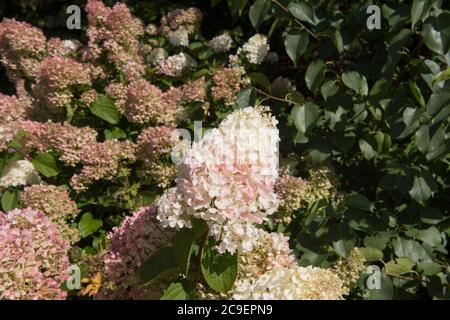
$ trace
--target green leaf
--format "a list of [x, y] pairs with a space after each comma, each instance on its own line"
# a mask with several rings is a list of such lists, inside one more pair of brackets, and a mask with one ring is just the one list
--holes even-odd
[[92, 104], [90, 108], [91, 113], [111, 124], [115, 124], [119, 122], [120, 115], [117, 110], [112, 99], [104, 95], [100, 94]]
[[[228, 4], [230, 9], [231, 14], [235, 17], [243, 15], [242, 14], [244, 9], [248, 2], [248, 0], [228, 0]], [[221, 0], [217, 0], [215, 1], [219, 1]]]
[[315, 23], [315, 19], [314, 8], [307, 2], [303, 1], [299, 3], [297, 2], [289, 2], [289, 6], [288, 4], [289, 10], [293, 16], [302, 21], [310, 23], [314, 25], [317, 23]]
[[16, 189], [9, 189], [5, 191], [4, 191], [1, 198], [1, 202], [2, 208], [4, 212], [7, 212], [18, 207], [19, 197], [20, 191]]
[[255, 103], [256, 98], [255, 91], [251, 88], [243, 88], [238, 92], [237, 97], [237, 106], [240, 108], [244, 108], [249, 106], [253, 106]]
[[78, 228], [80, 232], [80, 234], [83, 238], [88, 236], [92, 234], [102, 227], [103, 223], [103, 221], [99, 219], [94, 219], [91, 213], [89, 212], [83, 214], [78, 224]]
[[412, 261], [407, 258], [399, 258], [394, 261], [389, 261], [385, 266], [386, 272], [391, 274], [400, 275], [412, 272], [412, 267], [415, 265]]
[[405, 239], [398, 237], [392, 243], [393, 248], [396, 255], [401, 258], [407, 258], [414, 262], [417, 262], [421, 260], [427, 260], [431, 259], [431, 258], [424, 248], [417, 242], [412, 240]]
[[364, 157], [368, 160], [370, 160], [377, 156], [377, 152], [370, 143], [366, 141], [361, 139], [360, 141], [359, 139], [359, 145], [360, 149], [363, 154]]
[[105, 137], [107, 140], [122, 139], [127, 138], [127, 136], [125, 132], [121, 129], [118, 127], [113, 127], [111, 130], [107, 129], [104, 132]]
[[292, 29], [284, 33], [284, 44], [286, 52], [296, 66], [300, 58], [306, 50], [309, 44], [309, 35], [305, 31], [297, 29]]
[[192, 230], [195, 238], [197, 239], [203, 236], [208, 231], [208, 227], [205, 221], [201, 219], [192, 219]]
[[184, 279], [180, 282], [177, 282], [171, 283], [161, 298], [161, 300], [192, 300], [194, 297], [194, 286], [188, 280]]
[[157, 253], [148, 258], [142, 265], [139, 270], [140, 280], [140, 284], [146, 284], [150, 282], [162, 274], [171, 272], [177, 269], [177, 264], [174, 257], [172, 247], [165, 247], [160, 249]]
[[41, 174], [48, 178], [51, 177], [57, 176], [60, 172], [60, 171], [57, 166], [55, 158], [50, 154], [38, 154], [32, 161], [32, 163], [37, 171]]
[[424, 177], [420, 176], [415, 176], [414, 179], [414, 183], [412, 188], [409, 192], [410, 196], [417, 201], [423, 205], [425, 205], [426, 201], [427, 200], [431, 197], [432, 193], [431, 189], [427, 183], [427, 182]]
[[258, 85], [270, 93], [271, 89], [271, 84], [266, 75], [262, 74], [264, 73], [254, 72], [256, 73], [251, 73], [249, 76], [252, 82], [253, 83]]
[[374, 209], [374, 205], [365, 197], [359, 194], [354, 193], [356, 194], [352, 194], [345, 199], [345, 203], [348, 207], [361, 210], [368, 211], [373, 211]]
[[313, 103], [309, 102], [304, 103], [306, 104], [300, 105], [295, 105], [291, 112], [295, 126], [301, 133], [306, 133], [313, 125], [319, 117], [320, 113], [319, 107]]
[[203, 252], [201, 259], [201, 267], [202, 273], [209, 287], [218, 292], [226, 293], [232, 288], [237, 276], [237, 254], [232, 255], [228, 252], [221, 254], [214, 248], [214, 242], [209, 239], [206, 243]]
[[361, 75], [357, 72], [353, 71], [342, 74], [342, 79], [345, 85], [348, 87], [361, 95], [366, 96], [368, 93], [368, 87], [367, 80], [365, 76]]
[[336, 94], [339, 90], [339, 87], [336, 80], [331, 80], [324, 83], [321, 88], [321, 93], [325, 100], [327, 100], [327, 98], [332, 96]]
[[426, 276], [431, 276], [436, 274], [440, 272], [441, 270], [441, 266], [437, 263], [431, 260], [425, 260], [427, 261], [422, 261], [417, 263], [417, 269], [418, 271], [423, 273]]
[[435, 79], [434, 80], [435, 82], [439, 82], [444, 81], [450, 79], [450, 67], [448, 67], [448, 68], [436, 75]]
[[[380, 282], [379, 284], [379, 288], [368, 289], [367, 291], [369, 300], [392, 300], [392, 299], [394, 295], [394, 288], [391, 279], [385, 274], [381, 272], [380, 274], [379, 272], [379, 278]], [[377, 276], [377, 274], [374, 274], [375, 279]]]
[[411, 19], [412, 27], [414, 27], [417, 22], [425, 15], [426, 11], [428, 11], [430, 7], [429, 5], [430, 1], [428, 0], [414, 0], [412, 5], [411, 12]]
[[315, 93], [324, 80], [326, 68], [326, 64], [321, 60], [319, 60], [312, 62], [308, 67], [305, 76], [305, 80], [308, 88], [314, 93]]
[[415, 135], [415, 141], [418, 148], [422, 153], [426, 153], [426, 152], [428, 149], [428, 144], [430, 139], [429, 135], [429, 131], [428, 126], [424, 125], [418, 129]]
[[380, 249], [372, 247], [361, 247], [363, 248], [359, 248], [359, 250], [364, 257], [367, 261], [381, 261], [383, 258], [383, 253]]
[[337, 241], [333, 241], [332, 245], [335, 252], [339, 257], [344, 258], [348, 257], [348, 256], [350, 252], [355, 246], [355, 241], [353, 240], [346, 240], [342, 239]]
[[[448, 56], [448, 54], [450, 47], [450, 12], [443, 11], [438, 17], [432, 16], [428, 17], [423, 25], [422, 32], [423, 41], [429, 49], [437, 53]], [[449, 63], [448, 58], [447, 59], [447, 63]]]
[[182, 274], [187, 276], [189, 268], [189, 262], [191, 255], [192, 250], [192, 246], [194, 242], [195, 237], [191, 229], [182, 229], [176, 235], [173, 247], [173, 252], [175, 260]]
[[423, 97], [420, 89], [414, 81], [409, 81], [409, 86], [412, 93], [419, 105], [424, 108], [425, 106], [425, 101]]
[[256, 0], [254, 4], [251, 7], [249, 11], [249, 17], [253, 27], [258, 28], [260, 25], [262, 23], [270, 17], [269, 15], [269, 11], [271, 7], [271, 1], [267, 0]]

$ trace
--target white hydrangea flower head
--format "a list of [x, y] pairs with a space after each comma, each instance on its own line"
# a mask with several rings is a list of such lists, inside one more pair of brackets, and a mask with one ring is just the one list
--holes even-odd
[[[221, 225], [216, 225], [215, 224], [216, 228], [210, 228], [212, 234], [219, 242], [216, 248], [220, 253], [224, 253], [227, 251], [233, 254], [237, 252], [242, 253], [250, 252], [257, 243], [259, 239], [260, 235], [259, 229], [254, 225], [250, 223], [231, 223], [225, 225], [220, 228], [216, 227]], [[217, 231], [215, 230], [220, 229]]]
[[38, 173], [31, 162], [27, 160], [20, 160], [9, 163], [3, 170], [3, 173], [0, 179], [0, 188], [4, 188], [21, 186], [28, 185], [39, 184], [41, 181], [40, 177]]
[[217, 53], [226, 52], [230, 50], [232, 42], [233, 42], [231, 37], [227, 32], [223, 34], [215, 37], [209, 41], [209, 46], [213, 52]]
[[199, 142], [194, 142], [191, 148], [185, 152], [185, 156], [179, 167], [179, 172], [176, 180], [177, 186], [165, 193], [158, 202], [158, 218], [166, 227], [181, 228], [188, 225], [190, 217], [204, 220], [210, 228], [210, 233], [219, 243], [217, 249], [222, 252], [250, 252], [258, 238], [259, 233], [255, 225], [263, 222], [278, 209], [278, 201], [274, 188], [278, 173], [278, 150], [279, 134], [276, 126], [277, 120], [268, 113], [268, 107], [246, 107], [233, 112], [217, 128], [210, 131]]
[[268, 40], [266, 36], [262, 34], [256, 34], [248, 39], [247, 43], [243, 44], [242, 50], [245, 54], [249, 62], [253, 64], [261, 64], [264, 60], [270, 49], [268, 42]]
[[169, 39], [170, 43], [174, 46], [181, 46], [185, 47], [189, 46], [189, 34], [187, 30], [183, 28], [180, 28], [175, 31], [171, 31], [169, 34]]
[[340, 300], [345, 292], [342, 280], [334, 273], [330, 270], [311, 266], [305, 267], [297, 267], [274, 269], [267, 272], [257, 278], [244, 278], [237, 281], [233, 289], [233, 299], [238, 300]]
[[159, 62], [158, 69], [159, 73], [164, 74], [170, 76], [178, 76], [182, 75], [186, 71], [192, 69], [196, 67], [196, 63], [194, 59], [188, 55], [182, 52], [171, 56]]
[[81, 44], [79, 41], [73, 40], [64, 40], [62, 41], [64, 48], [65, 48], [73, 52], [74, 52], [80, 48]]
[[156, 48], [152, 50], [149, 57], [152, 65], [155, 66], [159, 65], [160, 63], [166, 59], [168, 55], [165, 49], [163, 48]]
[[176, 188], [171, 188], [166, 190], [162, 196], [158, 199], [156, 203], [157, 208], [157, 218], [161, 223], [163, 227], [168, 227], [178, 229], [185, 227], [192, 228], [190, 217], [185, 214], [184, 206], [183, 206], [181, 193], [178, 192]]

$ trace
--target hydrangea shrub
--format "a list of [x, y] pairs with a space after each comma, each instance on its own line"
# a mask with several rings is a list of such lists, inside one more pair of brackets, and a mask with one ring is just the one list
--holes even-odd
[[[450, 34], [447, 26], [450, 14], [442, 1], [362, 1], [358, 3], [274, 0], [201, 2], [198, 7], [130, 1], [109, 6], [98, 0], [88, 0], [84, 5], [83, 30], [54, 32], [50, 26], [39, 29], [33, 21], [33, 11], [25, 22], [10, 16], [0, 21], [0, 47], [1, 79], [6, 79], [0, 103], [0, 299], [58, 299], [88, 297], [96, 299], [448, 299], [449, 177]], [[81, 268], [81, 288], [68, 286], [70, 264]], [[380, 5], [380, 29], [369, 27], [369, 5]], [[368, 285], [373, 276], [370, 270], [379, 270], [380, 289]]]

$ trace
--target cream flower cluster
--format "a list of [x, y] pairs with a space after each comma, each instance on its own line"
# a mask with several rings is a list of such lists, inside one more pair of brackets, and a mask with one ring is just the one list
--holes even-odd
[[174, 46], [181, 46], [185, 47], [189, 46], [189, 35], [187, 30], [183, 28], [177, 29], [179, 30], [169, 32], [169, 39], [170, 43]]
[[226, 52], [231, 48], [232, 41], [233, 43], [232, 39], [229, 34], [225, 33], [224, 34], [217, 36], [210, 40], [208, 44], [212, 51], [217, 52], [215, 53]]
[[245, 54], [249, 62], [253, 64], [261, 64], [266, 57], [270, 49], [266, 36], [261, 34], [256, 34], [248, 39], [247, 43], [243, 44], [242, 50]]
[[0, 179], [0, 189], [2, 188], [15, 187], [20, 186], [37, 184], [41, 182], [40, 176], [36, 170], [31, 162], [27, 160], [19, 160], [9, 163], [3, 170], [2, 175]]
[[297, 267], [274, 269], [265, 273], [261, 276], [257, 278], [245, 278], [237, 282], [233, 290], [233, 299], [238, 300], [340, 300], [345, 292], [342, 280], [334, 273], [331, 270], [308, 266], [309, 267]]
[[206, 221], [210, 228], [211, 235], [220, 242], [218, 246], [219, 251], [244, 252], [251, 250], [256, 239], [251, 233], [257, 234], [254, 224], [259, 224], [265, 221], [267, 217], [275, 212], [278, 206], [277, 197], [273, 190], [278, 174], [278, 143], [279, 139], [276, 119], [267, 114], [267, 107], [248, 107], [232, 113], [222, 122], [218, 129], [214, 129], [200, 141], [193, 144], [180, 165], [176, 189], [171, 189], [159, 200], [158, 218], [164, 225], [177, 228], [189, 226], [188, 222], [192, 216]]
[[182, 52], [171, 56], [161, 61], [158, 65], [157, 70], [158, 74], [163, 74], [169, 76], [175, 77], [181, 75], [188, 70], [195, 68], [196, 64], [195, 60], [188, 55]]

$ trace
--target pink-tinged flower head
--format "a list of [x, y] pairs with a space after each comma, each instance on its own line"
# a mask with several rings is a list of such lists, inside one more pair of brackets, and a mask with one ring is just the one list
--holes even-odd
[[241, 67], [228, 67], [223, 69], [216, 72], [213, 77], [213, 85], [211, 91], [212, 98], [216, 101], [222, 101], [228, 105], [234, 104], [236, 100], [236, 96], [242, 87], [249, 83], [245, 76], [245, 70]]
[[193, 35], [198, 34], [201, 21], [203, 17], [201, 12], [198, 8], [193, 7], [186, 9], [176, 9], [170, 12], [166, 15], [162, 17], [160, 21], [161, 25], [160, 28], [160, 32], [164, 34], [169, 34], [171, 30], [172, 32], [181, 28], [185, 29], [188, 33]]
[[75, 202], [71, 199], [67, 190], [62, 187], [51, 185], [36, 184], [25, 188], [21, 195], [21, 201], [24, 206], [43, 212], [57, 228], [60, 234], [71, 243], [76, 243], [79, 239], [78, 229], [70, 228], [69, 224], [80, 212]]
[[96, 181], [103, 180], [114, 180], [119, 175], [124, 163], [131, 163], [135, 161], [135, 146], [130, 140], [120, 141], [107, 140], [107, 141], [90, 145], [86, 145], [82, 150], [81, 161], [80, 161], [83, 167], [80, 173], [74, 175], [71, 180], [71, 185], [77, 192], [87, 190], [88, 186]]
[[279, 197], [280, 201], [280, 208], [283, 212], [280, 216], [281, 219], [287, 218], [287, 222], [289, 222], [289, 218], [292, 213], [297, 210], [301, 207], [302, 203], [305, 199], [305, 193], [307, 189], [307, 182], [300, 178], [286, 174], [283, 174], [277, 181], [275, 186], [275, 190]]
[[90, 61], [99, 59], [104, 52], [107, 58], [108, 62], [114, 64], [117, 70], [121, 72], [126, 78], [129, 81], [135, 80], [141, 77], [144, 72], [144, 65], [143, 60], [139, 53], [139, 43], [138, 38], [144, 34], [144, 27], [140, 20], [131, 15], [129, 8], [124, 4], [118, 3], [112, 8], [105, 7], [101, 1], [93, 0], [89, 0], [86, 8], [89, 24], [87, 32], [89, 39], [88, 48], [84, 55], [85, 59]]
[[167, 155], [171, 152], [173, 147], [177, 144], [178, 140], [178, 136], [176, 134], [176, 129], [171, 127], [161, 126], [157, 127], [151, 127], [146, 129], [142, 131], [137, 140], [137, 155], [140, 160], [147, 161], [152, 161], [157, 159], [163, 155]]
[[125, 107], [125, 115], [130, 122], [140, 124], [163, 125], [174, 125], [179, 117], [180, 115], [180, 108], [177, 102], [177, 97], [173, 95], [169, 95], [164, 93], [157, 87], [144, 80], [138, 80], [138, 81], [131, 83], [128, 88], [127, 97]]
[[201, 76], [201, 78], [189, 82], [182, 86], [181, 91], [182, 89], [182, 97], [183, 101], [188, 102], [204, 102], [206, 98], [206, 92], [205, 88], [206, 88], [205, 78]]
[[26, 101], [22, 100], [15, 96], [10, 96], [0, 93], [0, 125], [10, 123], [16, 121], [23, 120], [26, 115], [28, 104]]
[[115, 104], [115, 105], [119, 111], [119, 112], [123, 113], [124, 112], [127, 95], [127, 90], [128, 90], [126, 85], [120, 82], [112, 82], [105, 87], [105, 94], [114, 100]]
[[115, 227], [109, 235], [111, 242], [107, 253], [104, 258], [104, 280], [102, 289], [96, 297], [98, 299], [110, 299], [114, 298], [125, 299], [159, 299], [164, 289], [159, 283], [154, 283], [149, 286], [143, 287], [139, 285], [139, 278], [138, 269], [144, 261], [157, 252], [163, 247], [169, 245], [175, 233], [171, 230], [163, 229], [156, 218], [156, 207], [152, 206], [148, 206], [140, 209], [131, 216], [125, 218], [119, 227]]
[[72, 56], [76, 55], [78, 49], [80, 48], [81, 44], [79, 41], [75, 40], [62, 40], [59, 38], [54, 37], [54, 38], [49, 39], [47, 42], [47, 50], [49, 55], [52, 56]]
[[[226, 244], [224, 248], [232, 253], [236, 250], [232, 243], [236, 242], [240, 235], [248, 234], [239, 228], [235, 224], [260, 224], [277, 209], [278, 201], [273, 189], [278, 175], [278, 144], [279, 138], [275, 118], [265, 113], [267, 109], [249, 107], [236, 111], [231, 114], [220, 124], [219, 128], [213, 130], [198, 142], [194, 142], [191, 149], [187, 151], [185, 158], [179, 167], [179, 174], [177, 180], [177, 192], [183, 213], [174, 218], [186, 220], [189, 216], [203, 219], [209, 224], [212, 236], [221, 241], [227, 232], [230, 245]], [[158, 217], [164, 223], [173, 218], [170, 213], [173, 206], [179, 206], [175, 203], [162, 205]], [[251, 248], [251, 244], [246, 248], [242, 248], [243, 252]]]
[[65, 106], [71, 103], [73, 96], [73, 90], [83, 86], [91, 86], [90, 72], [87, 66], [69, 58], [58, 56], [54, 56], [43, 59], [38, 71], [36, 82], [33, 88], [33, 93], [38, 102], [52, 112], [57, 113], [63, 111]]
[[21, 299], [64, 299], [67, 294], [59, 287], [68, 277], [69, 260], [67, 256], [67, 252], [69, 247], [68, 242], [61, 237], [57, 229], [43, 213], [27, 208], [13, 210], [6, 213], [0, 213], [0, 299], [10, 299], [14, 300]]
[[19, 22], [14, 19], [4, 19], [0, 24], [0, 55], [2, 64], [4, 65], [11, 80], [16, 81], [22, 77], [35, 78], [37, 68], [46, 51], [46, 38], [41, 30], [24, 22]]
[[23, 121], [18, 126], [18, 130], [24, 131], [20, 141], [25, 150], [30, 151], [35, 150], [40, 152], [57, 151], [60, 155], [59, 159], [69, 166], [74, 166], [82, 161], [83, 150], [85, 146], [96, 144], [97, 133], [94, 129], [87, 127], [78, 128], [67, 123], [54, 123], [50, 121], [45, 123], [30, 121]]

